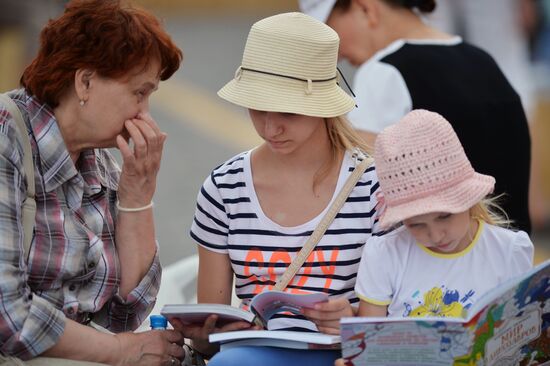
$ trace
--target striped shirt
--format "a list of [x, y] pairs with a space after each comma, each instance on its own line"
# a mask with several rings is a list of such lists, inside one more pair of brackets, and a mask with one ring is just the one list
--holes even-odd
[[26, 359], [36, 356], [54, 345], [63, 332], [66, 317], [85, 324], [93, 314], [93, 320], [115, 332], [135, 329], [153, 307], [160, 280], [160, 266], [158, 256], [139, 285], [124, 300], [118, 293], [121, 269], [115, 246], [116, 198], [120, 170], [113, 157], [104, 149], [83, 151], [75, 167], [68, 153], [54, 115], [49, 107], [39, 102], [21, 89], [9, 94], [17, 103], [26, 123], [33, 152], [37, 208], [33, 239], [28, 264], [23, 253], [23, 225], [21, 219], [21, 205], [26, 196], [26, 181], [22, 160], [22, 148], [15, 121], [0, 104], [0, 228], [1, 232], [0, 275], [0, 353]]
[[[198, 195], [195, 215], [190, 234], [195, 241], [208, 250], [229, 255], [236, 278], [236, 294], [242, 301], [242, 305], [246, 307], [252, 297], [265, 289], [271, 289], [316, 227], [328, 209], [304, 224], [292, 227], [284, 227], [274, 222], [263, 213], [253, 186], [249, 151], [240, 154], [215, 169], [205, 181]], [[359, 180], [339, 213], [296, 276], [287, 287], [287, 291], [295, 293], [324, 292], [336, 297], [345, 296], [352, 303], [359, 302], [354, 292], [355, 280], [363, 247], [367, 239], [374, 234], [379, 234], [378, 222], [375, 207], [377, 202], [375, 196], [379, 186], [374, 166], [370, 166]], [[333, 200], [355, 167], [355, 162], [350, 153], [345, 153]], [[300, 319], [279, 319], [268, 328], [302, 328], [316, 330], [312, 324]]]

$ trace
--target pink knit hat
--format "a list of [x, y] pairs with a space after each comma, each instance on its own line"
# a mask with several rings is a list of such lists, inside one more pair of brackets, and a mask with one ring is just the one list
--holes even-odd
[[385, 208], [380, 218], [380, 224], [384, 229], [408, 218], [428, 213], [436, 212], [459, 213], [467, 210], [493, 191], [495, 181], [493, 177], [476, 173], [473, 169], [455, 132], [447, 120], [437, 113], [424, 110], [414, 110], [403, 117], [399, 122], [384, 129], [376, 139], [374, 156]]

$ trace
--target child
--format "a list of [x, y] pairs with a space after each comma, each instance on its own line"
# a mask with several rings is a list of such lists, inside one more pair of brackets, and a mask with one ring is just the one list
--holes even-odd
[[485, 198], [493, 189], [495, 182], [493, 177], [476, 173], [468, 160], [457, 136], [449, 123], [439, 114], [423, 110], [415, 110], [404, 116], [400, 122], [387, 128], [378, 136], [375, 146], [375, 160], [384, 202], [380, 222], [381, 228], [389, 228], [399, 223], [404, 225], [383, 236], [369, 238], [362, 256], [355, 289], [360, 300], [359, 316], [420, 317], [426, 316], [459, 317], [483, 294], [509, 278], [528, 270], [532, 265], [534, 247], [527, 234], [521, 231], [515, 232], [497, 225], [507, 222], [490, 210], [494, 205]]

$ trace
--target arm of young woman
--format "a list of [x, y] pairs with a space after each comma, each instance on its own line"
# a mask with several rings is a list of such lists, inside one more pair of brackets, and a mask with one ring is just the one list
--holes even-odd
[[338, 298], [340, 299], [329, 300], [329, 302], [317, 304], [314, 309], [304, 309], [304, 315], [314, 322], [317, 326], [320, 332], [331, 334], [340, 334], [340, 319], [343, 317], [362, 316], [371, 317], [385, 317], [387, 314], [387, 306], [382, 306], [369, 303], [365, 301], [360, 301], [359, 309], [352, 307], [348, 300], [344, 298]]
[[209, 303], [230, 304], [232, 295], [233, 277], [234, 274], [231, 265], [229, 256], [226, 254], [222, 254], [211, 251], [199, 245], [198, 247], [199, 261], [199, 268], [197, 288], [198, 303]]
[[[198, 303], [206, 303], [231, 304], [233, 280], [234, 275], [228, 255], [214, 252], [204, 248], [198, 245], [199, 261], [199, 268], [197, 289]], [[217, 352], [217, 347], [209, 343], [208, 336], [213, 333], [247, 329], [251, 328], [251, 324], [244, 322], [236, 322], [228, 324], [220, 328], [216, 327], [217, 315], [210, 315], [202, 326], [184, 326], [173, 321], [172, 323], [176, 329], [180, 330], [185, 337], [193, 340], [193, 344], [196, 349], [203, 354], [207, 355], [211, 355]]]
[[315, 323], [320, 332], [330, 334], [340, 334], [340, 319], [343, 317], [350, 317], [355, 316], [357, 311], [356, 308], [352, 307], [347, 298], [339, 298], [337, 299], [332, 299], [325, 303], [316, 304], [314, 309], [304, 309], [304, 315], [309, 319]]

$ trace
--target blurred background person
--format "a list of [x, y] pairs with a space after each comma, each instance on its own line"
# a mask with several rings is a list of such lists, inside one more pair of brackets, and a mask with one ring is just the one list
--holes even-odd
[[[500, 203], [512, 222], [512, 226], [530, 233], [531, 229], [528, 207], [528, 201], [531, 147], [527, 120], [519, 97], [491, 57], [480, 49], [464, 42], [460, 37], [441, 31], [423, 22], [419, 13], [431, 13], [436, 7], [436, 0], [301, 0], [300, 4], [303, 11], [325, 22], [339, 33], [341, 39], [340, 56], [358, 67], [353, 84], [358, 107], [349, 114], [351, 121], [369, 143], [373, 144], [376, 134], [389, 125], [393, 124], [412, 109], [424, 109], [437, 112], [453, 123], [454, 128], [475, 170], [496, 178], [495, 195], [502, 195]], [[512, 145], [514, 149], [514, 165], [507, 159]]]
[[[536, 78], [540, 83], [538, 85], [541, 90], [546, 93], [550, 93], [550, 0], [525, 0], [523, 1], [534, 5], [534, 10], [527, 10], [528, 14], [534, 14], [535, 18], [535, 24], [526, 23], [531, 26], [527, 27], [531, 32], [533, 59], [535, 65], [543, 69], [540, 73], [541, 78]], [[528, 5], [527, 9], [531, 9]]]
[[523, 0], [525, 19], [526, 30], [529, 32], [537, 102], [533, 117], [530, 125], [533, 144], [533, 161], [531, 203], [530, 201], [532, 223], [536, 229], [550, 233], [550, 146], [548, 142], [550, 138], [550, 0]]
[[[545, 1], [531, 0], [437, 0], [437, 6], [434, 12], [426, 16], [426, 21], [437, 29], [460, 35], [464, 40], [485, 50], [493, 57], [521, 98], [530, 125], [533, 142], [533, 155], [529, 201], [531, 218], [535, 226], [542, 227], [548, 219], [547, 203], [539, 197], [544, 195], [543, 190], [542, 175], [538, 170], [540, 166], [537, 144], [543, 143], [539, 134], [534, 133], [542, 128], [534, 125], [544, 123], [540, 118], [539, 105], [545, 102], [536, 94], [544, 84], [536, 81], [532, 62], [537, 58], [544, 58], [544, 54], [550, 47], [550, 39], [545, 34], [545, 18], [548, 5]], [[548, 80], [548, 75], [539, 72], [540, 80]], [[530, 46], [530, 39], [534, 42]], [[546, 139], [550, 137], [546, 132]]]
[[495, 60], [521, 98], [525, 109], [528, 115], [532, 115], [535, 102], [533, 78], [529, 56], [528, 29], [534, 26], [535, 17], [533, 0], [438, 0], [434, 11], [425, 17], [426, 21], [435, 28], [443, 31], [461, 36], [465, 41], [481, 48], [490, 54]]

